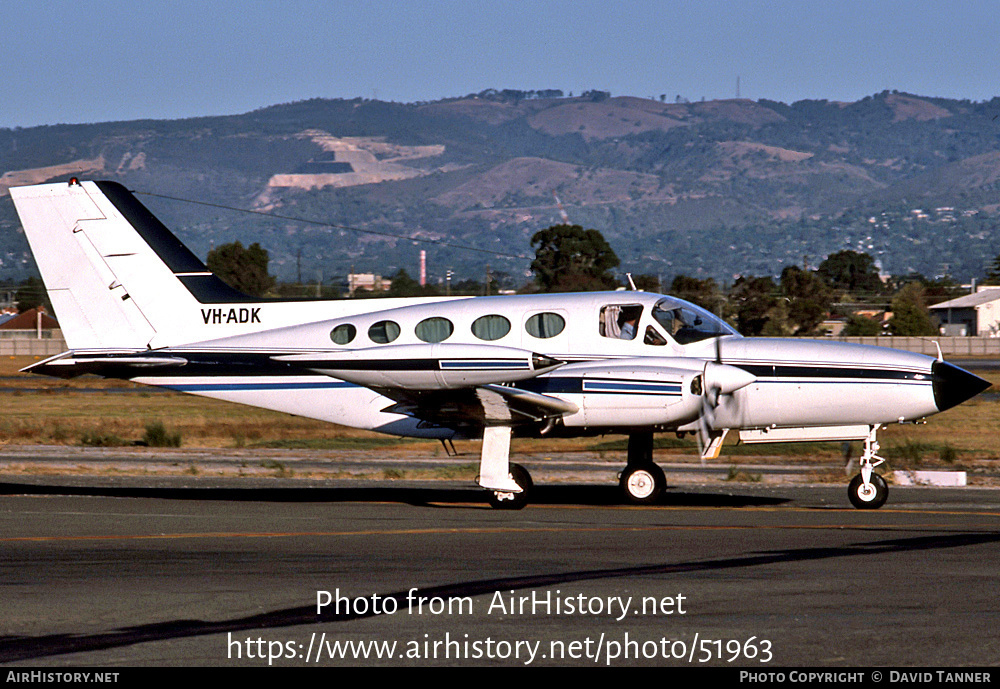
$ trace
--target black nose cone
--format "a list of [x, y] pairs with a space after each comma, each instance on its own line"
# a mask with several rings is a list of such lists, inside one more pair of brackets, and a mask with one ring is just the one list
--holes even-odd
[[940, 412], [962, 403], [990, 387], [991, 383], [961, 368], [943, 361], [936, 361], [932, 367], [932, 378], [935, 403]]

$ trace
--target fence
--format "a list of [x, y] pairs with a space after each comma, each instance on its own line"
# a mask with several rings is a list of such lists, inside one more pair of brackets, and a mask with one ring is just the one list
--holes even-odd
[[946, 356], [1000, 356], [1000, 338], [978, 337], [951, 337], [941, 336], [919, 337], [893, 336], [853, 337], [823, 338], [829, 340], [879, 346], [920, 353], [936, 357], [938, 352], [935, 342], [940, 345], [942, 354]]
[[13, 356], [30, 355], [44, 357], [51, 356], [66, 351], [67, 347], [62, 337], [44, 339], [10, 338], [0, 339], [0, 356]]

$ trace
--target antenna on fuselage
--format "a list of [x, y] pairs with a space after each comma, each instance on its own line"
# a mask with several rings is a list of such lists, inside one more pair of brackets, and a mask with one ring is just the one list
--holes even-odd
[[630, 291], [638, 291], [638, 290], [632, 278], [632, 277], [631, 273], [626, 273], [627, 278], [630, 289]]

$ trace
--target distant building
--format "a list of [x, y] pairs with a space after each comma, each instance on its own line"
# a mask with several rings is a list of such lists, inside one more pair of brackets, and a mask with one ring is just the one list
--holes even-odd
[[1000, 337], [1000, 286], [980, 286], [977, 292], [931, 306], [930, 310], [937, 318], [942, 334], [948, 336], [965, 336]]
[[821, 322], [818, 329], [822, 333], [827, 336], [834, 337], [839, 337], [847, 324], [847, 318], [831, 318]]
[[349, 273], [347, 277], [348, 281], [348, 289], [351, 294], [358, 290], [371, 291], [386, 291], [390, 289], [392, 281], [388, 278], [373, 274], [361, 274]]
[[46, 313], [43, 306], [17, 314], [6, 312], [0, 315], [0, 339], [49, 339], [60, 336], [58, 322]]

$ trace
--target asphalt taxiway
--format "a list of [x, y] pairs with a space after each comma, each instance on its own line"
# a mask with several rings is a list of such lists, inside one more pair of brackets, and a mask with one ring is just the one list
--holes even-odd
[[[1000, 492], [989, 489], [892, 488], [889, 505], [875, 512], [850, 509], [844, 486], [709, 483], [674, 486], [655, 507], [621, 507], [614, 485], [540, 485], [530, 506], [516, 513], [490, 510], [482, 493], [462, 482], [332, 480], [320, 482], [268, 479], [34, 477], [6, 477], [0, 487], [0, 583], [4, 591], [0, 661], [12, 666], [261, 665], [396, 665], [789, 666], [793, 665], [914, 666], [988, 665], [1000, 658], [995, 582], [1000, 561]], [[316, 610], [325, 595], [339, 603]]]

